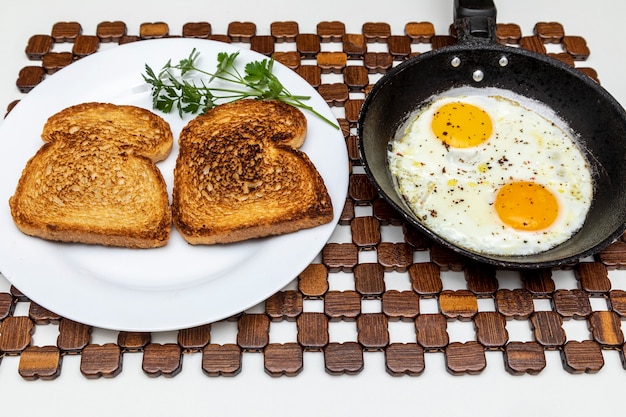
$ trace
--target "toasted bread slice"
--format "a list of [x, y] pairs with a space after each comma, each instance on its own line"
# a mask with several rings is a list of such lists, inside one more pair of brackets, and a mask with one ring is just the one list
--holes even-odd
[[[166, 184], [161, 173], [151, 158], [162, 152], [164, 147], [171, 149], [171, 132], [168, 124], [160, 125], [168, 131], [150, 133], [150, 137], [159, 137], [158, 145], [149, 140], [138, 139], [145, 136], [142, 128], [134, 132], [135, 125], [132, 121], [135, 114], [145, 114], [129, 106], [93, 106], [88, 107], [102, 109], [101, 120], [109, 120], [100, 131], [96, 123], [68, 131], [55, 131], [46, 123], [47, 141], [27, 163], [9, 204], [14, 222], [23, 233], [49, 240], [135, 248], [149, 248], [165, 246], [169, 239], [172, 221]], [[72, 111], [62, 111], [69, 120], [65, 122], [57, 115], [52, 117], [58, 125], [73, 125]]]
[[58, 137], [65, 137], [79, 133], [94, 134], [116, 144], [129, 152], [136, 151], [156, 162], [165, 159], [170, 153], [173, 142], [172, 133], [169, 125], [165, 120], [148, 110], [139, 107], [127, 105], [117, 105], [109, 103], [88, 102], [72, 106], [64, 109], [49, 118], [43, 128], [42, 139], [46, 142], [54, 141]]
[[182, 131], [179, 140], [180, 149], [175, 168], [172, 209], [174, 223], [185, 240], [192, 244], [230, 243], [254, 238], [287, 233], [328, 223], [333, 219], [332, 202], [322, 178], [306, 154], [294, 148], [292, 144], [302, 144], [306, 131], [306, 119], [299, 110], [276, 101], [242, 100], [219, 106], [191, 121]]

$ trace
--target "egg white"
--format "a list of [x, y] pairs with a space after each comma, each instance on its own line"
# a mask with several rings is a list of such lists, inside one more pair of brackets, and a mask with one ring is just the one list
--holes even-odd
[[[545, 109], [520, 97], [495, 89], [464, 89], [450, 91], [429, 101], [427, 105], [411, 116], [392, 142], [388, 154], [389, 165], [400, 193], [422, 223], [445, 240], [472, 251], [492, 255], [526, 255], [545, 251], [567, 240], [581, 228], [591, 204], [593, 193], [593, 180], [587, 161], [565, 123]], [[532, 181], [543, 185], [553, 193], [559, 204], [559, 215], [552, 225], [541, 231], [520, 231], [506, 225], [499, 219], [493, 204], [499, 188], [513, 181]], [[459, 101], [472, 104], [486, 111], [492, 118], [493, 134], [485, 143], [471, 148], [453, 148], [444, 144], [432, 131], [431, 122], [433, 115], [442, 104]]]

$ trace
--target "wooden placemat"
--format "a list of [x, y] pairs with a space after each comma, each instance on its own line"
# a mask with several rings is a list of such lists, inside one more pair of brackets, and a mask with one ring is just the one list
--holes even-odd
[[[317, 259], [288, 287], [265, 301], [262, 305], [224, 321], [164, 334], [102, 331], [61, 317], [28, 300], [16, 287], [0, 294], [0, 367], [4, 356], [19, 356], [18, 373], [25, 379], [56, 379], [60, 374], [65, 355], [80, 355], [80, 372], [87, 378], [112, 377], [121, 373], [124, 356], [132, 352], [143, 355], [142, 370], [149, 376], [173, 376], [182, 371], [185, 355], [202, 355], [202, 370], [207, 376], [236, 375], [242, 370], [242, 356], [250, 352], [262, 352], [265, 372], [273, 376], [297, 376], [304, 368], [304, 354], [323, 354], [325, 371], [332, 375], [359, 374], [365, 367], [364, 355], [374, 352], [384, 355], [386, 369], [390, 375], [421, 375], [429, 354], [444, 352], [446, 370], [452, 374], [480, 374], [487, 366], [487, 351], [500, 352], [505, 370], [514, 375], [537, 374], [547, 368], [546, 352], [558, 350], [565, 373], [598, 372], [604, 365], [604, 355], [618, 355], [626, 368], [625, 346], [622, 325], [626, 317], [626, 284], [610, 276], [608, 271], [626, 266], [626, 241], [620, 240], [592, 259], [586, 259], [563, 270], [512, 271], [476, 264], [435, 244], [404, 223], [377, 195], [360, 166], [355, 131], [359, 109], [370, 86], [394, 65], [420, 52], [454, 43], [454, 33], [438, 34], [430, 22], [408, 22], [401, 34], [394, 34], [388, 23], [365, 22], [360, 33], [347, 33], [342, 21], [319, 22], [314, 33], [300, 33], [297, 21], [272, 22], [268, 35], [258, 35], [254, 22], [230, 22], [226, 34], [214, 34], [210, 22], [185, 23], [180, 34], [172, 34], [167, 22], [142, 23], [137, 34], [130, 34], [124, 21], [100, 22], [95, 34], [84, 34], [80, 22], [61, 22], [54, 24], [50, 33], [32, 35], [24, 51], [34, 64], [21, 69], [15, 85], [25, 94], [51, 74], [78, 59], [97, 52], [105, 46], [171, 36], [204, 38], [239, 44], [272, 57], [295, 70], [321, 93], [340, 120], [352, 166], [348, 195], [338, 228]], [[590, 53], [583, 37], [568, 35], [558, 22], [539, 22], [528, 36], [515, 24], [498, 24], [499, 42], [552, 55], [599, 81], [596, 72], [583, 64]]]

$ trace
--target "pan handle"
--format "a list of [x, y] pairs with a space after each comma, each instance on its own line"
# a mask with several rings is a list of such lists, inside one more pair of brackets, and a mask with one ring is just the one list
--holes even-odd
[[495, 35], [497, 10], [493, 0], [454, 0], [454, 25], [457, 32], [459, 43], [492, 43], [496, 41]]

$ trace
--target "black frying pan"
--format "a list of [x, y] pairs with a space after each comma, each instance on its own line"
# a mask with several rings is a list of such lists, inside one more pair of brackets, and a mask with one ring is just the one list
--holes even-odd
[[[435, 241], [475, 260], [503, 267], [522, 268], [553, 267], [571, 263], [598, 252], [624, 233], [626, 220], [626, 113], [616, 100], [593, 80], [570, 66], [547, 56], [517, 48], [500, 45], [495, 41], [496, 19], [496, 8], [491, 0], [455, 0], [455, 28], [459, 43], [421, 54], [395, 67], [374, 86], [364, 102], [359, 119], [358, 144], [365, 171], [382, 197], [401, 213], [406, 221], [415, 226]], [[387, 163], [387, 148], [397, 129], [420, 104], [433, 95], [461, 86], [502, 88], [541, 102], [549, 106], [579, 134], [594, 175], [594, 196], [591, 209], [582, 229], [568, 241], [550, 250], [535, 255], [519, 256], [494, 256], [471, 252], [453, 245], [432, 232], [416, 219], [395, 188]]]

